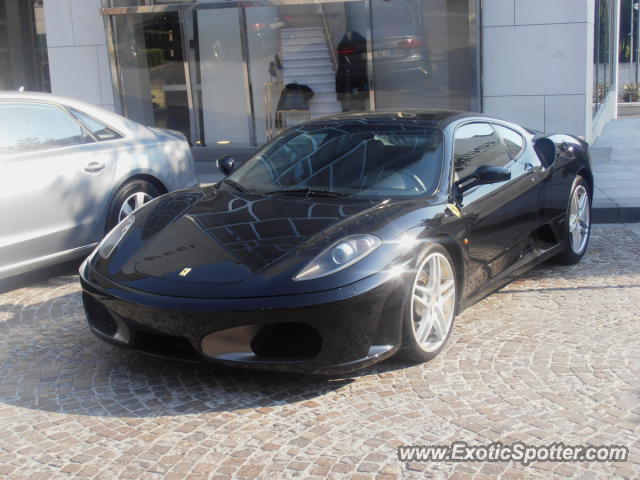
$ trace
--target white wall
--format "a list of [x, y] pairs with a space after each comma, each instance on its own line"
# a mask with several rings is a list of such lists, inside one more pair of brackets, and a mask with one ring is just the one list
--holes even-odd
[[483, 98], [484, 112], [549, 133], [560, 132], [592, 137], [592, 112], [594, 0], [484, 0], [482, 13], [483, 31]]
[[113, 110], [114, 102], [104, 23], [100, 12], [101, 0], [44, 0], [44, 10], [52, 90], [53, 94], [76, 98]]

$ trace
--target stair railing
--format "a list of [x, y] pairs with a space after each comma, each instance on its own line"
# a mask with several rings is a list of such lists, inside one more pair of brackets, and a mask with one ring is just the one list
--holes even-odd
[[338, 61], [335, 49], [333, 45], [332, 39], [323, 6], [323, 4], [319, 4], [320, 15], [322, 24], [322, 29], [324, 33], [325, 39], [330, 55], [332, 66], [335, 73], [338, 69]]

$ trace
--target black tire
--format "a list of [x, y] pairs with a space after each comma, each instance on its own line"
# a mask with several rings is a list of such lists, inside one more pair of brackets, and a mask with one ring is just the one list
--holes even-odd
[[[416, 272], [407, 280], [403, 297], [402, 320], [402, 344], [397, 358], [414, 363], [422, 363], [430, 360], [437, 356], [446, 345], [453, 329], [458, 308], [460, 291], [458, 279], [455, 264], [447, 251], [443, 246], [436, 244], [432, 244], [425, 249], [421, 254], [416, 265]], [[453, 273], [455, 290], [453, 318], [452, 317], [450, 327], [443, 342], [436, 350], [430, 351], [425, 351], [419, 344], [416, 337], [413, 325], [412, 312], [412, 304], [411, 299], [416, 278], [419, 274], [420, 267], [432, 253], [438, 253], [445, 257], [449, 264]]]
[[[589, 188], [588, 182], [581, 176], [577, 176], [573, 183], [568, 201], [564, 228], [563, 251], [554, 257], [553, 262], [566, 265], [573, 265], [580, 262], [587, 250], [590, 238], [591, 228], [591, 210], [592, 194]], [[575, 251], [572, 241], [570, 227], [570, 215], [571, 203], [576, 191], [581, 188], [585, 189], [588, 195], [586, 208], [588, 209], [589, 216], [586, 242], [580, 251]]]
[[106, 227], [107, 232], [111, 230], [119, 221], [120, 211], [126, 200], [132, 195], [136, 193], [141, 192], [146, 194], [153, 198], [160, 196], [162, 193], [156, 186], [146, 180], [134, 179], [122, 185], [116, 193], [110, 207], [107, 218]]

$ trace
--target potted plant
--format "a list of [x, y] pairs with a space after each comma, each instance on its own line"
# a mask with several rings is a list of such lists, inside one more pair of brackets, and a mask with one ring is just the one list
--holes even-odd
[[624, 102], [638, 102], [640, 99], [640, 83], [630, 83], [623, 86], [623, 91], [622, 98]]

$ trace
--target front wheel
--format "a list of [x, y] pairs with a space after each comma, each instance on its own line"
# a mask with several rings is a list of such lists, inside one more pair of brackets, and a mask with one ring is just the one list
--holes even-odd
[[586, 252], [589, 241], [591, 229], [591, 204], [588, 185], [584, 178], [577, 176], [572, 189], [567, 209], [564, 244], [564, 250], [553, 259], [560, 263], [568, 265], [577, 264], [582, 258]]
[[443, 348], [452, 331], [457, 303], [457, 287], [455, 270], [451, 258], [446, 250], [441, 245], [433, 245], [423, 252], [418, 264], [415, 275], [409, 284], [405, 296], [403, 327], [403, 342], [400, 355], [408, 360], [415, 362], [425, 362], [435, 357]]
[[161, 194], [157, 187], [148, 181], [138, 179], [127, 182], [119, 189], [114, 197], [107, 219], [107, 231], [109, 231], [117, 224], [125, 218], [131, 213]]

